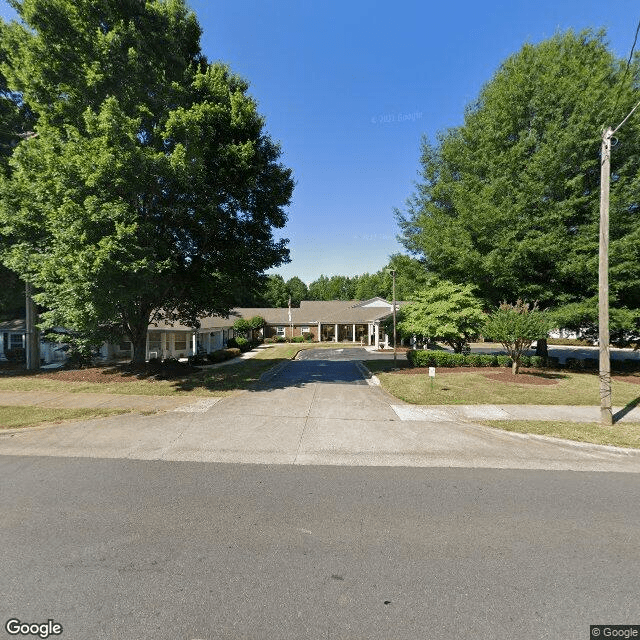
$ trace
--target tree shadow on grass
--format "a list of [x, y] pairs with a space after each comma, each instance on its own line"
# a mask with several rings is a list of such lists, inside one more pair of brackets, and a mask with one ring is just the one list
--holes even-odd
[[629, 413], [635, 408], [640, 405], [640, 396], [639, 396], [628, 403], [624, 408], [617, 412], [613, 416], [613, 422], [615, 423], [621, 420], [625, 416]]
[[289, 358], [275, 359], [265, 360], [250, 360], [213, 369], [203, 370], [182, 379], [174, 380], [172, 385], [174, 390], [190, 392], [196, 390], [204, 390], [212, 392], [227, 392], [251, 390], [261, 383], [262, 376], [268, 371], [282, 362], [289, 362]]

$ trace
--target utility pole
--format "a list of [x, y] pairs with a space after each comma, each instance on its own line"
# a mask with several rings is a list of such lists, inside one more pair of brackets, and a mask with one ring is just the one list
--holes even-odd
[[609, 296], [608, 273], [609, 221], [609, 206], [610, 172], [612, 127], [608, 127], [602, 134], [601, 161], [600, 225], [599, 240], [599, 377], [600, 403], [600, 422], [602, 426], [609, 426], [613, 425], [611, 397], [611, 377], [609, 336]]
[[393, 313], [393, 334], [394, 356], [394, 370], [398, 369], [397, 368], [397, 361], [396, 338], [396, 300], [395, 287], [396, 269], [390, 270], [392, 277], [392, 281]]
[[25, 288], [26, 324], [26, 348], [25, 350], [27, 370], [38, 370], [40, 365], [39, 331], [36, 327], [36, 311], [32, 296], [31, 284], [27, 283]]

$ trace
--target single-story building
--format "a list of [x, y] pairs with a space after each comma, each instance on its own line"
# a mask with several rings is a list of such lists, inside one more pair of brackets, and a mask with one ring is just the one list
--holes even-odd
[[[263, 338], [290, 338], [310, 334], [313, 340], [321, 342], [348, 342], [377, 347], [389, 346], [390, 338], [384, 331], [384, 323], [392, 313], [392, 304], [382, 298], [377, 297], [366, 301], [302, 301], [299, 308], [237, 308], [232, 310], [229, 317], [209, 316], [201, 318], [198, 329], [177, 323], [160, 322], [149, 326], [147, 337], [146, 359], [184, 358], [199, 353], [208, 353], [226, 347], [229, 339], [236, 337], [233, 325], [238, 318], [249, 319], [260, 315], [266, 322], [260, 333]], [[5, 354], [9, 349], [26, 348], [24, 319], [0, 323], [0, 359], [6, 359]], [[104, 343], [100, 350], [100, 356], [105, 360], [128, 359], [132, 357], [132, 343], [124, 337], [119, 343]], [[65, 360], [67, 354], [59, 344], [41, 341], [41, 362], [48, 363]], [[406, 303], [396, 302], [396, 308]]]
[[24, 351], [26, 347], [26, 323], [24, 319], [15, 319], [6, 321], [0, 322], [0, 360], [7, 360], [7, 352], [12, 351], [20, 350]]
[[[302, 301], [299, 308], [253, 309], [237, 309], [233, 311], [247, 319], [254, 316], [262, 316], [266, 322], [263, 332], [265, 338], [283, 337], [288, 338], [311, 334], [314, 340], [321, 342], [349, 342], [378, 347], [382, 344], [389, 345], [389, 336], [384, 333], [384, 322], [392, 314], [392, 304], [382, 298], [378, 297], [364, 301]], [[396, 302], [396, 308], [405, 303]]]
[[[380, 297], [364, 301], [302, 301], [299, 308], [234, 308], [228, 318], [217, 316], [207, 316], [200, 319], [200, 327], [196, 329], [176, 323], [160, 322], [150, 326], [147, 337], [147, 358], [181, 358], [204, 352], [208, 353], [226, 347], [228, 340], [237, 336], [232, 326], [237, 319], [249, 319], [260, 315], [266, 322], [260, 333], [263, 338], [289, 338], [311, 334], [313, 340], [321, 342], [349, 342], [378, 347], [389, 345], [390, 338], [384, 331], [384, 322], [392, 314], [392, 304]], [[105, 359], [130, 358], [132, 353], [132, 344], [125, 339], [118, 344], [104, 344], [100, 353]], [[404, 303], [396, 302], [397, 308]]]
[[[0, 361], [7, 361], [8, 352], [18, 353], [19, 358], [24, 359], [24, 355], [26, 350], [26, 322], [24, 318], [0, 322]], [[62, 362], [67, 358], [66, 345], [41, 339], [40, 342], [40, 358], [41, 364], [49, 364], [57, 362]]]

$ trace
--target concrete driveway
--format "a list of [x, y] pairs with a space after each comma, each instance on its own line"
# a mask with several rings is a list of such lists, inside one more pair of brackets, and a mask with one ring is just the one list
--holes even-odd
[[154, 416], [124, 416], [38, 428], [0, 435], [0, 454], [258, 463], [439, 467], [468, 467], [616, 471], [640, 472], [640, 452], [512, 434], [446, 415], [420, 416], [379, 388], [368, 384], [358, 359], [362, 354], [360, 350], [318, 350], [304, 352], [303, 359], [289, 362], [280, 367], [256, 389], [218, 402], [195, 401], [192, 405]]

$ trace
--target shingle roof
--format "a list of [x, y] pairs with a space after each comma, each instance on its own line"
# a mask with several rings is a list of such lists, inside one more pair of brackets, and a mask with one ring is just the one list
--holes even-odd
[[[392, 313], [391, 304], [379, 298], [366, 301], [302, 301], [299, 308], [291, 308], [291, 323], [298, 325], [313, 325], [319, 322], [330, 324], [358, 324], [372, 322], [386, 317]], [[201, 329], [230, 328], [238, 318], [249, 319], [256, 316], [260, 316], [270, 325], [289, 325], [289, 308], [283, 308], [236, 308], [232, 310], [230, 316], [226, 318], [219, 316], [208, 316], [201, 318]], [[190, 328], [176, 323], [170, 324], [163, 322], [158, 323], [158, 329], [190, 330]], [[369, 303], [381, 306], [362, 306]], [[397, 302], [398, 306], [403, 306], [406, 302]]]
[[9, 332], [26, 332], [26, 323], [25, 319], [14, 319], [0, 322], [0, 331]]

